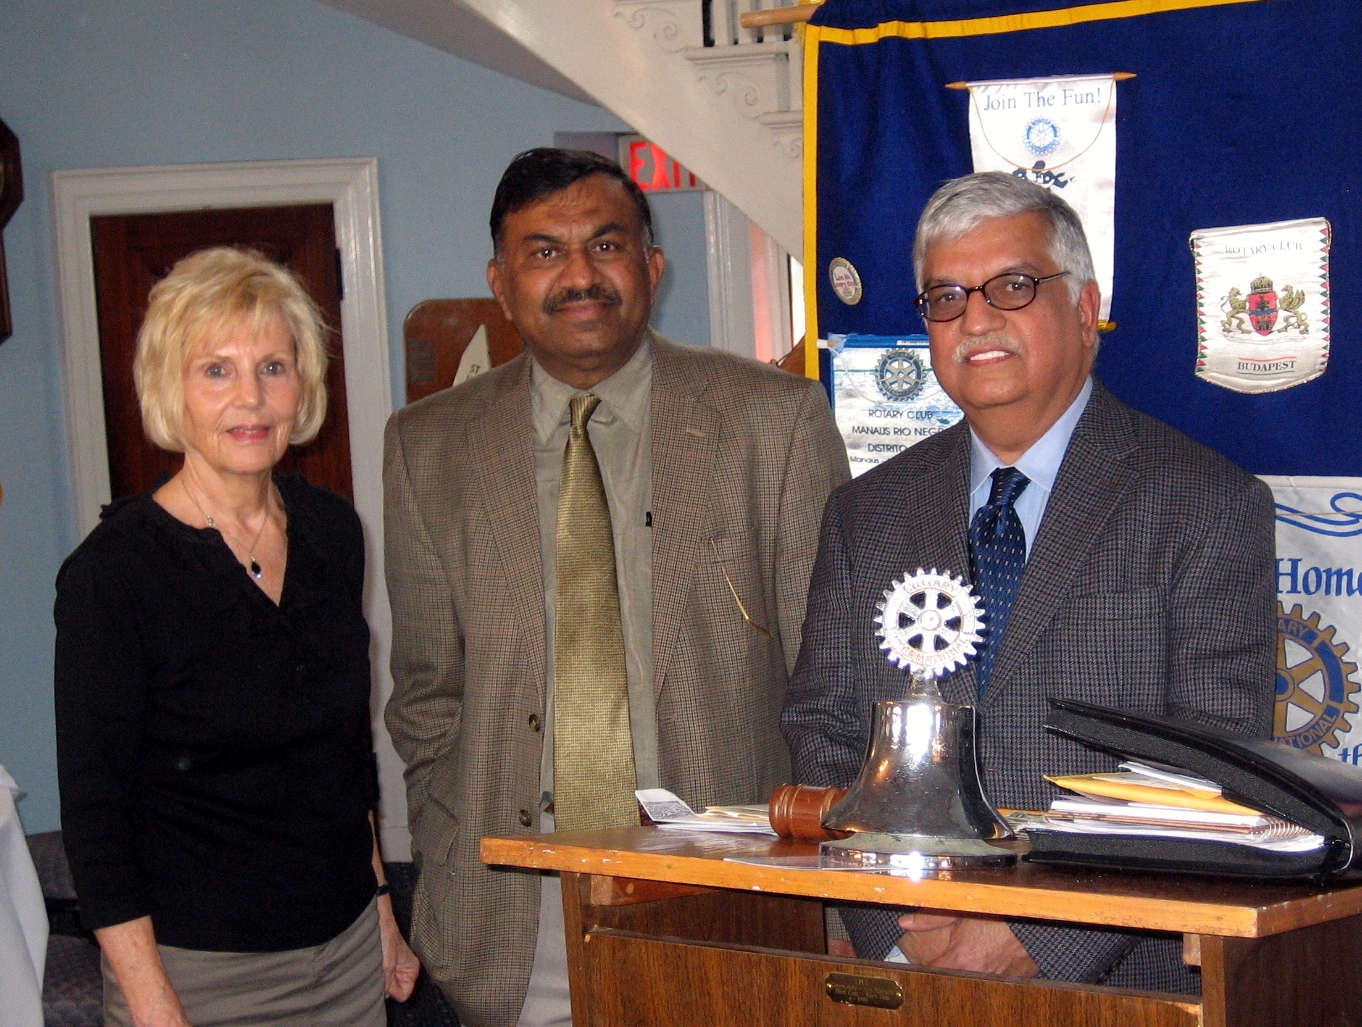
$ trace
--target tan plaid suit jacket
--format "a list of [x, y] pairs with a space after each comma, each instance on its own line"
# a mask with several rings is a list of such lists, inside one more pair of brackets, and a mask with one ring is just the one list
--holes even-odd
[[[385, 718], [398, 751], [406, 761], [412, 847], [421, 869], [412, 919], [415, 948], [468, 1027], [510, 1027], [518, 1018], [532, 968], [540, 889], [535, 875], [483, 866], [477, 855], [480, 837], [537, 832], [546, 646], [527, 354], [503, 366], [397, 412], [388, 424], [385, 459], [386, 569], [394, 622], [393, 693]], [[795, 663], [822, 508], [829, 491], [849, 477], [845, 452], [819, 384], [729, 354], [680, 346], [655, 338], [652, 398], [654, 653], [661, 783], [693, 805], [762, 802], [790, 773], [778, 722], [786, 681]], [[752, 618], [771, 629], [772, 639], [745, 623], [724, 579], [715, 548]]]

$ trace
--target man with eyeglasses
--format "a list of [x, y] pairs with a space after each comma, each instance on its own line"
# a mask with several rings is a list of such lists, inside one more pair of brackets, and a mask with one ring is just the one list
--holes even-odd
[[[865, 756], [873, 702], [904, 697], [906, 679], [880, 652], [873, 619], [884, 590], [896, 577], [921, 567], [966, 575], [983, 598], [989, 629], [978, 661], [941, 683], [946, 700], [979, 708], [984, 788], [996, 806], [1044, 810], [1057, 792], [1042, 775], [1114, 771], [1117, 761], [1042, 730], [1049, 696], [1068, 696], [1107, 706], [1181, 717], [1259, 737], [1270, 736], [1275, 689], [1274, 554], [1273, 503], [1267, 486], [1217, 454], [1115, 399], [1094, 376], [1099, 295], [1082, 226], [1072, 208], [1050, 191], [1005, 173], [979, 173], [948, 182], [928, 201], [913, 246], [919, 311], [927, 323], [934, 372], [967, 420], [915, 446], [833, 493], [825, 512], [801, 650], [782, 721], [798, 782], [850, 786]], [[1181, 961], [1181, 938], [932, 913], [847, 909], [842, 912], [859, 955], [941, 967], [1187, 993], [1199, 991], [1199, 979]]]

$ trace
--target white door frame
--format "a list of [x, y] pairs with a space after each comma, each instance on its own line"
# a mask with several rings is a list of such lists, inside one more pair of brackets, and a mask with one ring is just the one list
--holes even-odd
[[774, 361], [784, 356], [792, 346], [790, 296], [786, 253], [775, 240], [719, 193], [708, 189], [702, 194], [707, 248], [707, 266], [711, 346], [761, 361]]
[[345, 278], [341, 306], [351, 461], [355, 504], [364, 528], [367, 552], [364, 609], [371, 629], [375, 733], [383, 797], [381, 820], [387, 859], [409, 859], [401, 765], [381, 724], [381, 709], [392, 689], [389, 667], [391, 616], [383, 577], [382, 435], [392, 402], [376, 158], [335, 159], [53, 171], [51, 182], [62, 330], [63, 388], [75, 526], [81, 537], [94, 527], [110, 492], [90, 220], [91, 216], [316, 203], [332, 203]]
[[730, 201], [712, 189], [702, 193], [707, 249], [707, 268], [711, 346], [751, 358], [756, 358], [754, 322], [751, 235], [750, 221]]

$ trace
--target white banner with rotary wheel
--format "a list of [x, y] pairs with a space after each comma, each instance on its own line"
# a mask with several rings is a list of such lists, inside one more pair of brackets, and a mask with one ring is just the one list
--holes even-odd
[[963, 419], [963, 411], [944, 393], [931, 367], [928, 341], [926, 335], [882, 336], [858, 335], [834, 335], [829, 339], [832, 356], [832, 378], [831, 395], [835, 418], [845, 443], [852, 474], [858, 476], [904, 450]]
[[1309, 751], [1362, 766], [1362, 717], [1358, 717], [1362, 678], [1357, 671], [1362, 640], [1362, 478], [1263, 476], [1275, 495], [1277, 520], [1277, 687], [1274, 734], [1278, 739]]
[[1115, 246], [1114, 203], [1116, 180], [1116, 78], [1115, 74], [967, 82], [971, 98], [969, 124], [974, 171], [1001, 171], [1034, 182], [1063, 197], [1080, 216], [1088, 240], [1101, 297], [1100, 319], [1110, 318]]

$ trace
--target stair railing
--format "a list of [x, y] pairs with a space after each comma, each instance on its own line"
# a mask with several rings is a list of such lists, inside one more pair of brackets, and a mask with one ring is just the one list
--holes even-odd
[[809, 15], [799, 10], [799, 0], [702, 0], [704, 8], [705, 46], [730, 46], [748, 43], [773, 42], [788, 40], [794, 36], [794, 23], [807, 20]]

